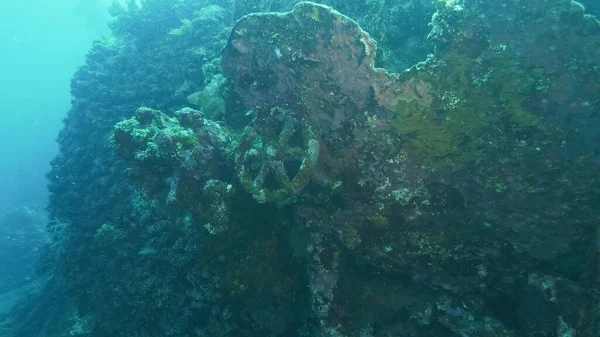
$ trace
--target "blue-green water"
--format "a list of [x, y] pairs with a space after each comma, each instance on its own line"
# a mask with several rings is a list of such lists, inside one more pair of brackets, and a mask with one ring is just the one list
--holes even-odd
[[0, 146], [0, 212], [34, 204], [43, 208], [47, 200], [46, 181], [44, 176], [50, 168], [49, 162], [57, 153], [56, 138], [70, 104], [69, 84], [73, 73], [84, 61], [84, 56], [91, 46], [93, 40], [108, 32], [105, 4], [92, 5], [93, 1], [66, 0], [62, 1], [24, 0], [2, 2], [0, 14], [0, 42], [2, 52], [0, 56], [0, 113], [1, 119]]
[[[48, 198], [46, 174], [50, 171], [50, 161], [59, 153], [56, 139], [71, 102], [69, 87], [72, 75], [83, 62], [93, 40], [109, 32], [107, 24], [106, 4], [99, 2], [92, 6], [92, 1], [67, 0], [63, 1], [21, 0], [3, 2], [0, 6], [0, 208], [0, 314], [3, 318], [12, 307], [26, 299], [27, 295], [40, 289], [40, 277], [34, 270], [40, 247], [49, 239], [44, 229], [47, 222], [45, 210]], [[0, 335], [5, 336], [7, 332], [2, 329]]]

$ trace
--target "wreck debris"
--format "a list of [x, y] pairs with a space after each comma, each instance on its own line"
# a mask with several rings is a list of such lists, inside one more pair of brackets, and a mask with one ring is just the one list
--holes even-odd
[[[282, 203], [298, 194], [309, 183], [319, 159], [320, 146], [311, 126], [291, 116], [289, 112], [281, 109], [273, 108], [266, 117], [256, 120], [253, 125], [248, 126], [237, 150], [236, 159], [237, 168], [241, 183], [247, 191], [251, 193], [256, 200], [261, 203], [268, 202]], [[276, 187], [267, 187], [269, 178]], [[297, 138], [298, 145], [291, 144], [292, 139]]]
[[339, 130], [345, 121], [363, 118], [364, 112], [377, 106], [392, 107], [396, 100], [396, 81], [385, 70], [374, 68], [376, 45], [367, 33], [360, 28], [356, 22], [326, 6], [302, 1], [291, 12], [279, 14], [251, 14], [237, 22], [223, 52], [223, 70], [248, 109], [268, 110], [273, 107], [279, 107], [293, 111], [300, 116], [310, 118], [319, 130]]

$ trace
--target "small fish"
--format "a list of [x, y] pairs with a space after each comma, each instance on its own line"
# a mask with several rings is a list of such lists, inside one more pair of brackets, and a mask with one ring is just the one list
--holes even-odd
[[144, 247], [146, 248], [142, 248], [138, 253], [140, 255], [153, 255], [157, 254], [157, 251], [155, 249], [148, 247]]
[[35, 126], [37, 123], [37, 121], [35, 117], [32, 117], [32, 121]]
[[13, 41], [14, 43], [18, 43], [18, 38], [17, 37], [13, 37]]

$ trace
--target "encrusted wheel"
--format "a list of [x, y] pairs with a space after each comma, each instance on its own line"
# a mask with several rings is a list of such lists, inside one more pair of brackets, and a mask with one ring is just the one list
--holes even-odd
[[275, 107], [266, 116], [256, 119], [254, 124], [246, 128], [243, 139], [238, 147], [236, 161], [240, 181], [246, 190], [260, 203], [269, 202], [281, 203], [288, 202], [304, 188], [306, 187], [312, 177], [319, 158], [320, 145], [316, 138], [311, 126], [291, 116], [287, 111]]

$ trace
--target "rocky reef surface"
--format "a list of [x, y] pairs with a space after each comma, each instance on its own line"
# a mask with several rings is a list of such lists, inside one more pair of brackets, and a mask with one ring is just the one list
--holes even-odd
[[293, 3], [237, 1], [226, 6], [217, 1], [147, 1], [143, 5], [113, 6], [113, 35], [96, 44], [72, 82], [73, 104], [59, 138], [60, 152], [50, 173], [51, 214], [62, 235], [55, 240], [56, 275], [61, 275], [78, 317], [70, 334], [90, 336], [567, 336], [598, 336], [600, 265], [600, 144], [600, 23], [571, 0], [489, 2], [481, 0], [332, 2], [325, 5], [302, 1], [286, 12], [248, 13], [290, 8]]

